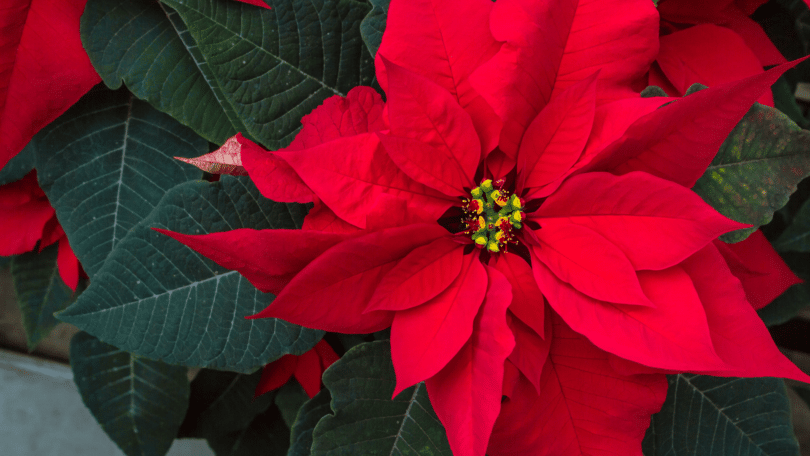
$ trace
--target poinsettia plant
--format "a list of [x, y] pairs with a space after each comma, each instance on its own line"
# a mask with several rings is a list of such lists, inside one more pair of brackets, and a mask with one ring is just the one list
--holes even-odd
[[165, 454], [176, 438], [204, 438], [217, 455], [287, 454], [646, 455], [798, 454], [784, 378], [802, 395], [810, 377], [784, 355], [767, 328], [794, 318], [808, 300], [806, 176], [810, 174], [810, 139], [803, 107], [790, 92], [802, 83], [810, 46], [796, 53], [772, 22], [787, 15], [801, 37], [810, 11], [804, 2], [725, 1], [710, 5], [684, 0], [412, 0], [132, 0], [17, 0], [0, 14], [5, 28], [0, 91], [0, 201], [8, 215], [0, 223], [29, 337], [31, 347], [59, 320], [79, 326], [70, 353], [74, 378], [85, 403], [112, 440], [128, 455]]

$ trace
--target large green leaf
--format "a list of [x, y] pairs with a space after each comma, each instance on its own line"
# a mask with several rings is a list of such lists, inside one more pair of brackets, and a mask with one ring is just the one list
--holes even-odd
[[276, 405], [279, 409], [286, 425], [291, 428], [302, 405], [310, 399], [300, 384], [297, 381], [291, 380], [286, 383], [276, 390], [274, 401]]
[[310, 456], [313, 439], [312, 435], [315, 427], [321, 419], [332, 411], [330, 406], [331, 398], [328, 389], [324, 388], [314, 397], [301, 406], [291, 429], [291, 444], [289, 449], [288, 456]]
[[387, 16], [390, 0], [369, 0], [373, 8], [362, 21], [361, 26], [361, 31], [363, 39], [372, 56], [376, 55], [376, 53], [381, 43], [383, 33], [386, 26]]
[[35, 154], [29, 144], [6, 164], [0, 171], [0, 185], [4, 185], [21, 179], [34, 168]]
[[390, 455], [395, 454], [419, 456], [452, 455], [443, 427], [431, 407], [424, 382], [403, 391], [391, 400], [396, 381], [388, 340], [359, 344], [350, 350], [324, 373], [323, 382], [332, 394], [331, 408], [335, 412], [320, 420], [313, 433], [312, 455], [322, 456], [351, 455]]
[[289, 430], [285, 425], [278, 409], [273, 406], [261, 414], [253, 418], [248, 426], [241, 430], [224, 435], [207, 439], [210, 446], [217, 456], [286, 456], [289, 445]]
[[346, 94], [352, 87], [370, 84], [374, 75], [373, 61], [361, 38], [360, 23], [370, 8], [367, 4], [351, 0], [273, 0], [270, 11], [231, 0], [162, 0], [180, 14], [226, 98], [247, 128], [247, 133], [269, 148], [284, 147], [291, 141], [300, 126], [300, 119], [327, 98], [336, 94]]
[[794, 216], [791, 222], [778, 238], [773, 242], [774, 248], [780, 251], [810, 252], [810, 200], [806, 200], [802, 205]]
[[247, 129], [224, 96], [217, 80], [176, 12], [159, 2], [152, 0], [89, 0], [81, 19], [81, 39], [93, 65], [108, 87], [118, 89], [123, 81], [136, 96], [149, 102], [158, 109], [169, 114], [183, 124], [189, 126], [206, 139], [221, 145], [231, 136]]
[[678, 456], [682, 455], [699, 456], [799, 456], [799, 447], [793, 435], [789, 404], [784, 383], [781, 379], [765, 378], [720, 378], [690, 374], [680, 374], [668, 376], [669, 384], [667, 398], [660, 412], [653, 415], [651, 424], [643, 442], [644, 456]]
[[92, 280], [116, 245], [138, 222], [148, 215], [168, 190], [180, 183], [201, 176], [199, 172], [172, 158], [173, 156], [192, 157], [207, 153], [207, 142], [167, 115], [138, 100], [124, 90], [114, 91], [99, 89], [90, 92], [64, 114], [37, 134], [31, 142], [37, 155], [37, 169], [39, 182], [51, 203], [76, 255]]
[[261, 376], [261, 370], [249, 375], [237, 373], [202, 369], [191, 383], [191, 398], [189, 407], [179, 433], [181, 437], [213, 438], [241, 430], [249, 426], [252, 420], [273, 404], [273, 394], [266, 394], [254, 400], [254, 392]]
[[186, 374], [187, 369], [137, 357], [104, 343], [85, 333], [77, 333], [71, 341], [70, 356], [74, 379], [83, 401], [107, 434], [128, 456], [162, 456], [167, 452], [173, 441], [188, 405], [189, 386]]
[[775, 109], [756, 103], [734, 129], [722, 145], [713, 161], [694, 187], [694, 191], [723, 215], [740, 222], [751, 224], [752, 228], [737, 230], [720, 237], [727, 242], [737, 242], [744, 239], [759, 226], [767, 223], [772, 219], [774, 211], [785, 205], [800, 180], [810, 173], [810, 132], [801, 129], [784, 114]]
[[57, 257], [58, 247], [53, 245], [40, 252], [31, 252], [16, 256], [12, 259], [11, 271], [18, 304], [20, 308], [28, 346], [29, 350], [33, 350], [40, 341], [46, 337], [58, 322], [53, 314], [64, 309], [73, 299], [73, 292], [62, 280], [59, 274], [57, 264]]
[[172, 189], [149, 216], [145, 219], [117, 246], [104, 266], [94, 277], [90, 286], [74, 304], [57, 316], [62, 320], [74, 324], [104, 341], [137, 354], [171, 363], [245, 372], [250, 372], [285, 354], [302, 354], [317, 343], [324, 332], [303, 328], [275, 319], [248, 320], [244, 318], [262, 310], [272, 302], [274, 296], [260, 292], [238, 273], [219, 266], [176, 241], [150, 229], [154, 227], [185, 233], [210, 233], [242, 228], [264, 229], [300, 227], [307, 209], [304, 205], [275, 203], [262, 197], [249, 179], [226, 176], [215, 184], [199, 181], [182, 184]]

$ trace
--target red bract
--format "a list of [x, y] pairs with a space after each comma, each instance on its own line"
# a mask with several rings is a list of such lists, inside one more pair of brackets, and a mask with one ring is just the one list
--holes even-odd
[[33, 251], [39, 242], [39, 250], [59, 242], [57, 262], [60, 275], [65, 284], [75, 291], [78, 284], [80, 272], [80, 265], [69, 244], [63, 229], [56, 218], [55, 212], [37, 183], [36, 172], [32, 171], [20, 180], [0, 187], [0, 212], [4, 215], [0, 219], [0, 239], [4, 239], [0, 246], [0, 256], [11, 256]]
[[21, 150], [36, 133], [63, 113], [101, 79], [93, 68], [80, 40], [79, 27], [80, 16], [84, 10], [86, 0], [6, 0], [0, 10], [0, 107], [0, 169]]
[[300, 356], [292, 355], [285, 355], [264, 367], [260, 380], [255, 392], [256, 397], [283, 386], [293, 376], [311, 399], [321, 390], [321, 378], [324, 371], [340, 358], [326, 341], [322, 340], [310, 350]]
[[164, 232], [228, 268], [238, 270], [258, 288], [278, 294], [273, 304], [252, 318], [275, 317], [308, 327], [344, 333], [368, 333], [391, 326], [391, 352], [397, 379], [395, 393], [424, 380], [432, 403], [447, 432], [454, 455], [515, 454], [541, 455], [640, 454], [640, 442], [651, 416], [665, 399], [664, 372], [683, 371], [732, 376], [777, 376], [808, 379], [780, 354], [713, 241], [721, 234], [746, 226], [722, 216], [690, 190], [735, 124], [787, 66], [736, 82], [714, 87], [684, 99], [640, 98], [631, 90], [656, 55], [658, 17], [651, 1], [393, 1], [376, 65], [387, 103], [369, 87], [354, 88], [345, 98], [332, 97], [303, 120], [304, 127], [289, 148], [269, 153], [237, 135], [243, 167], [265, 196], [281, 202], [314, 202], [301, 230], [241, 230], [197, 236]]
[[[694, 82], [710, 86], [762, 73], [763, 67], [785, 63], [785, 59], [772, 43], [760, 26], [748, 17], [765, 1], [761, 0], [727, 0], [709, 3], [692, 0], [662, 0], [658, 6], [662, 21], [661, 28], [660, 52], [650, 72], [649, 83], [663, 88], [671, 96], [681, 96]], [[758, 101], [773, 107], [773, 97], [768, 90]]]

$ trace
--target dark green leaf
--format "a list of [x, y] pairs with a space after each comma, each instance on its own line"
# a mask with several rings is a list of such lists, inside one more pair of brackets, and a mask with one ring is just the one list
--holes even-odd
[[14, 258], [14, 256], [11, 256], [7, 257], [0, 257], [0, 270], [2, 270], [8, 268], [11, 264]]
[[357, 455], [448, 455], [452, 454], [443, 428], [431, 406], [424, 382], [407, 389], [391, 400], [396, 381], [388, 340], [360, 344], [350, 350], [324, 373], [323, 382], [332, 395], [331, 407], [334, 413], [320, 420], [313, 433], [312, 455], [322, 456]]
[[128, 456], [162, 456], [167, 452], [173, 441], [188, 405], [189, 387], [185, 368], [137, 357], [106, 344], [85, 333], [77, 333], [71, 341], [70, 358], [75, 382], [85, 404], [108, 435]]
[[16, 256], [12, 262], [11, 271], [18, 304], [20, 308], [28, 347], [32, 351], [40, 341], [46, 337], [58, 322], [53, 314], [64, 309], [73, 299], [73, 292], [62, 280], [59, 274], [57, 264], [58, 245], [53, 245], [40, 252], [31, 252]]
[[136, 354], [171, 363], [245, 372], [250, 372], [285, 354], [302, 354], [317, 343], [324, 332], [302, 328], [276, 319], [244, 319], [268, 306], [275, 297], [260, 292], [238, 273], [221, 267], [174, 240], [150, 229], [156, 227], [184, 233], [197, 234], [245, 228], [263, 229], [300, 227], [307, 208], [303, 205], [275, 203], [262, 197], [249, 179], [226, 176], [215, 184], [200, 181], [183, 184], [172, 189], [149, 216], [122, 241], [76, 303], [58, 315], [61, 320], [71, 323], [109, 343]]
[[4, 185], [21, 179], [34, 168], [35, 156], [30, 143], [5, 165], [0, 172], [0, 185]]
[[207, 151], [207, 143], [189, 129], [123, 90], [113, 92], [102, 88], [90, 92], [64, 114], [37, 134], [32, 141], [37, 157], [38, 180], [52, 205], [76, 255], [91, 278], [98, 272], [110, 252], [139, 221], [146, 217], [169, 189], [182, 182], [201, 177], [200, 172], [172, 158], [174, 156], [190, 157], [202, 155]]
[[795, 317], [799, 311], [810, 305], [810, 261], [810, 254], [806, 253], [792, 252], [782, 252], [781, 256], [796, 275], [804, 281], [791, 287], [765, 307], [758, 310], [759, 316], [767, 326], [773, 326], [785, 323]]
[[801, 128], [806, 128], [810, 125], [810, 121], [803, 115], [794, 95], [794, 91], [783, 75], [772, 87], [775, 108], [779, 110], [785, 114]]
[[301, 385], [296, 381], [292, 380], [284, 384], [276, 391], [275, 402], [281, 413], [287, 427], [292, 427], [301, 406], [310, 399]]
[[285, 426], [279, 410], [275, 407], [271, 407], [253, 419], [249, 426], [239, 431], [222, 436], [208, 439], [208, 443], [217, 456], [285, 456], [289, 445], [289, 429]]
[[89, 0], [81, 19], [81, 39], [93, 65], [109, 88], [118, 89], [123, 81], [136, 96], [149, 102], [159, 110], [167, 113], [205, 138], [220, 145], [239, 131], [247, 130], [224, 95], [217, 81], [177, 13], [161, 3], [153, 0]]
[[180, 14], [227, 100], [247, 128], [246, 132], [268, 148], [286, 147], [300, 127], [300, 119], [327, 98], [336, 94], [346, 94], [352, 87], [370, 84], [374, 75], [373, 60], [364, 45], [360, 33], [360, 23], [369, 10], [369, 5], [352, 0], [276, 0], [271, 2], [272, 10], [257, 8], [237, 1], [207, 0], [163, 0]]
[[378, 49], [381, 43], [383, 33], [386, 26], [387, 16], [390, 0], [369, 0], [373, 7], [363, 20], [361, 24], [361, 31], [363, 39], [371, 55], [375, 56]]
[[291, 445], [287, 456], [310, 456], [313, 440], [312, 436], [314, 428], [321, 419], [332, 411], [330, 406], [331, 398], [328, 389], [323, 388], [317, 395], [302, 405], [297, 415], [291, 431]]
[[765, 378], [720, 378], [690, 374], [668, 376], [669, 386], [667, 398], [660, 412], [655, 414], [643, 442], [643, 451], [646, 456], [706, 455], [717, 456], [799, 456], [799, 447], [793, 435], [789, 404], [784, 383], [781, 379]]
[[759, 226], [767, 223], [772, 219], [774, 211], [785, 205], [800, 180], [810, 173], [810, 132], [803, 130], [778, 110], [755, 103], [721, 146], [715, 158], [693, 188], [695, 192], [722, 214], [734, 220], [753, 225], [752, 228], [737, 230], [720, 237], [727, 242], [738, 242], [744, 239]]
[[248, 427], [253, 418], [266, 410], [273, 402], [273, 394], [264, 395], [254, 400], [254, 392], [261, 376], [261, 370], [249, 375], [237, 373], [202, 369], [191, 383], [191, 396], [190, 405], [178, 435], [185, 437], [210, 438], [225, 435]]
[[668, 96], [664, 90], [660, 87], [656, 86], [648, 86], [643, 90], [641, 91], [640, 95], [642, 98], [659, 97], [666, 97]]
[[773, 243], [774, 248], [780, 251], [810, 252], [810, 200], [806, 200], [802, 205], [794, 216], [791, 222], [784, 231]]

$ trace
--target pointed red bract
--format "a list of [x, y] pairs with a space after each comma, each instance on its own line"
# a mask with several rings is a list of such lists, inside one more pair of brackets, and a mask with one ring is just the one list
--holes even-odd
[[507, 277], [512, 287], [512, 300], [509, 309], [516, 317], [542, 337], [545, 333], [545, 300], [535, 281], [530, 265], [522, 257], [506, 252], [497, 258], [494, 267]]
[[80, 276], [81, 266], [70, 245], [66, 236], [63, 235], [59, 241], [57, 259], [57, 265], [61, 279], [71, 290], [75, 292], [77, 287]]
[[390, 6], [384, 35], [376, 56], [376, 65], [378, 81], [385, 92], [390, 92], [386, 67], [380, 62], [383, 57], [395, 64], [425, 77], [447, 90], [470, 116], [481, 139], [482, 152], [486, 154], [496, 147], [500, 128], [500, 120], [493, 110], [471, 85], [468, 79], [473, 70], [493, 56], [498, 51], [499, 45], [489, 33], [489, 18], [493, 3], [487, 0], [419, 0], [406, 2], [394, 2]]
[[759, 229], [740, 242], [728, 244], [718, 240], [713, 243], [727, 262], [732, 274], [740, 280], [745, 291], [746, 298], [755, 309], [761, 309], [767, 305], [793, 285], [803, 282], [788, 267]]
[[224, 174], [240, 176], [249, 174], [242, 165], [240, 139], [247, 141], [239, 132], [238, 134], [230, 138], [217, 150], [201, 156], [193, 158], [173, 157], [179, 160], [192, 165], [206, 172], [213, 174]]
[[596, 73], [563, 91], [548, 104], [530, 124], [523, 137], [517, 159], [517, 170], [520, 176], [516, 189], [517, 194], [522, 194], [524, 188], [534, 188], [543, 186], [565, 174], [578, 160], [585, 146], [592, 128], [595, 112], [596, 82]]
[[187, 235], [153, 227], [153, 230], [171, 237], [226, 268], [236, 270], [262, 291], [277, 294], [299, 272], [312, 261], [328, 249], [350, 236], [342, 234], [296, 230], [267, 230], [239, 229], [223, 232], [198, 235]]
[[545, 319], [545, 325], [544, 332], [539, 334], [534, 329], [530, 328], [517, 318], [510, 318], [509, 325], [515, 339], [515, 346], [508, 358], [532, 384], [537, 388], [539, 394], [541, 385], [541, 377], [543, 370], [551, 344], [551, 318]]
[[463, 246], [448, 237], [443, 237], [429, 244], [415, 249], [401, 261], [382, 279], [370, 301], [367, 311], [380, 310], [389, 310], [393, 311], [409, 309], [424, 303], [445, 291], [458, 276], [462, 269], [463, 259], [462, 254]]
[[755, 311], [746, 300], [744, 291], [739, 281], [731, 274], [722, 256], [713, 245], [709, 245], [685, 261], [683, 267], [690, 277], [704, 306], [714, 346], [719, 356], [728, 364], [729, 368], [718, 371], [706, 372], [710, 375], [716, 375], [736, 377], [776, 377], [789, 378], [804, 382], [810, 382], [810, 377], [802, 372], [782, 354], [773, 342], [767, 329]]
[[396, 313], [391, 330], [391, 348], [393, 365], [396, 373], [397, 383], [393, 396], [407, 388], [431, 377], [444, 368], [469, 339], [473, 330], [473, 323], [487, 291], [487, 272], [475, 255], [465, 255], [460, 273], [447, 289], [420, 306]]
[[571, 223], [587, 227], [597, 232], [619, 248], [637, 270], [648, 269], [661, 270], [677, 264], [724, 233], [746, 227], [721, 215], [692, 191], [674, 183], [640, 172], [633, 172], [619, 177], [608, 173], [588, 173], [569, 178], [531, 217], [543, 226], [557, 223]]
[[33, 250], [42, 237], [47, 223], [55, 216], [55, 212], [37, 183], [35, 172], [31, 172], [20, 180], [0, 187], [0, 231], [0, 256], [10, 256], [25, 253]]
[[653, 305], [643, 292], [633, 266], [621, 250], [595, 231], [584, 226], [572, 224], [548, 224], [536, 232], [540, 245], [532, 248], [533, 255], [542, 262], [561, 280], [569, 284], [577, 290], [596, 299], [610, 302], [646, 306]]
[[283, 356], [277, 360], [268, 364], [263, 368], [261, 377], [254, 394], [257, 397], [282, 386], [294, 377], [311, 399], [320, 391], [322, 385], [321, 378], [324, 371], [339, 358], [332, 348], [325, 340], [321, 340], [313, 348], [299, 356], [289, 354]]
[[272, 8], [266, 4], [263, 0], [236, 0], [247, 4], [248, 4], [260, 7], [267, 9], [271, 9]]
[[[757, 57], [739, 35], [729, 29], [710, 24], [701, 24], [661, 37], [659, 54], [656, 60], [659, 66], [679, 93], [667, 93], [671, 96], [682, 96], [693, 83], [700, 83], [709, 87], [763, 73], [762, 65]], [[757, 101], [773, 107], [773, 95], [767, 89]]]
[[496, 270], [486, 267], [488, 282], [486, 296], [475, 320], [471, 338], [445, 368], [426, 382], [431, 403], [446, 430], [452, 453], [459, 455], [484, 456], [492, 429], [500, 410], [504, 365], [504, 361], [516, 344], [506, 321], [506, 310], [511, 300], [509, 281]]
[[249, 140], [239, 133], [230, 139], [236, 138], [241, 145], [240, 154], [242, 165], [259, 191], [267, 198], [279, 202], [290, 202], [306, 203], [314, 201], [314, 192], [306, 186], [301, 178], [296, 172], [286, 161]]
[[666, 397], [667, 383], [665, 376], [660, 374], [627, 376], [615, 372], [608, 361], [608, 354], [595, 347], [556, 318], [550, 353], [544, 369], [539, 393], [525, 377], [520, 378], [510, 398], [501, 405], [501, 413], [495, 425], [487, 453], [492, 456], [567, 456], [596, 455], [641, 455], [641, 442], [650, 423], [650, 416], [659, 411]]
[[101, 80], [93, 68], [80, 40], [80, 18], [87, 0], [6, 0], [0, 10], [0, 115], [0, 169], [23, 148], [39, 130], [57, 118]]
[[[423, 224], [383, 230], [347, 240], [326, 251], [294, 277], [277, 296], [272, 304], [252, 318], [280, 318], [295, 324], [311, 328], [344, 333], [357, 333], [366, 334], [380, 330], [390, 325], [393, 317], [392, 312], [378, 311], [363, 313], [379, 281], [403, 258], [412, 250], [446, 235], [446, 231], [438, 225]], [[321, 312], [312, 312], [316, 308]]]
[[801, 61], [797, 60], [774, 68], [762, 74], [708, 88], [664, 106], [641, 118], [630, 127], [621, 138], [602, 151], [587, 170], [604, 170], [619, 174], [640, 170], [691, 188], [704, 172], [731, 130], [745, 114], [756, 99], [775, 82], [781, 74]]
[[558, 279], [542, 264], [533, 262], [533, 270], [539, 285], [551, 306], [571, 328], [587, 337], [593, 344], [604, 350], [626, 359], [648, 366], [676, 371], [719, 370], [727, 367], [714, 350], [705, 313], [698, 296], [688, 276], [682, 271], [671, 269], [660, 271], [638, 273], [645, 292], [654, 303], [655, 307], [621, 305], [598, 301], [578, 292]]

